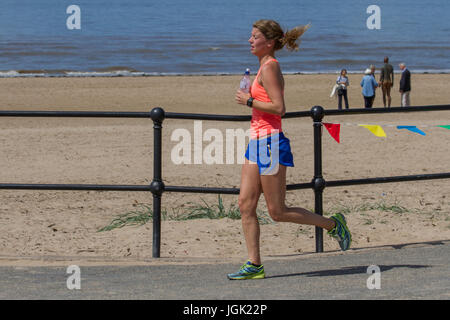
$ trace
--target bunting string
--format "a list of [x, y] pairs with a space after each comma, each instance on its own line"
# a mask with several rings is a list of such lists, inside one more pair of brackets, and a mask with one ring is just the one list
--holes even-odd
[[[437, 127], [445, 129], [450, 130], [450, 125], [386, 125], [362, 124], [345, 123], [342, 125], [349, 126], [357, 126], [365, 128], [377, 137], [386, 138], [387, 136], [385, 132], [382, 127], [396, 128], [399, 130], [404, 130], [424, 136], [426, 136], [425, 132], [418, 128], [435, 128]], [[322, 123], [327, 130], [332, 138], [338, 143], [340, 143], [341, 124], [335, 123]]]

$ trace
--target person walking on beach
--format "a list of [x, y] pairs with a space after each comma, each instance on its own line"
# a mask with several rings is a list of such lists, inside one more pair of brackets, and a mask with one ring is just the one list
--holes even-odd
[[[370, 65], [369, 68], [371, 73], [370, 74], [373, 78], [375, 81], [375, 75], [376, 67], [374, 65]], [[374, 94], [370, 102], [370, 107], [371, 109], [375, 100], [376, 94], [376, 90], [374, 90]]]
[[387, 98], [387, 103], [388, 107], [391, 107], [391, 96], [390, 92], [394, 82], [394, 75], [393, 66], [389, 63], [389, 59], [386, 55], [384, 58], [384, 65], [381, 69], [381, 71], [379, 81], [381, 88], [382, 88], [383, 100], [384, 107], [386, 108], [386, 96]]
[[298, 50], [297, 39], [306, 31], [309, 26], [302, 26], [293, 28], [285, 33], [277, 22], [272, 20], [258, 20], [253, 25], [249, 41], [251, 53], [258, 57], [260, 66], [259, 70], [253, 82], [249, 94], [239, 90], [235, 96], [235, 100], [238, 104], [252, 108], [252, 117], [250, 127], [250, 139], [245, 156], [245, 161], [242, 167], [239, 200], [239, 206], [243, 231], [248, 253], [248, 259], [238, 271], [227, 275], [230, 280], [259, 279], [266, 277], [260, 254], [260, 229], [256, 209], [261, 193], [264, 194], [270, 216], [275, 222], [288, 222], [318, 226], [327, 230], [329, 235], [337, 239], [342, 250], [347, 250], [351, 243], [351, 235], [347, 227], [343, 214], [336, 214], [328, 218], [297, 207], [287, 207], [285, 203], [286, 185], [286, 169], [293, 166], [293, 156], [290, 149], [290, 141], [282, 132], [282, 117], [286, 112], [284, 97], [284, 79], [278, 62], [275, 57], [275, 52], [286, 46], [291, 51]]
[[411, 82], [410, 78], [411, 78], [410, 72], [406, 67], [405, 63], [400, 63], [399, 66], [402, 71], [402, 75], [401, 75], [399, 92], [401, 93], [401, 106], [404, 107], [410, 106], [410, 100]]
[[340, 74], [336, 82], [339, 87], [338, 88], [338, 109], [342, 111], [342, 99], [343, 97], [345, 101], [345, 105], [346, 109], [349, 109], [349, 106], [347, 92], [347, 87], [349, 86], [349, 82], [346, 69], [342, 69]]
[[362, 88], [362, 94], [364, 98], [365, 108], [371, 108], [375, 94], [375, 90], [378, 86], [378, 84], [375, 79], [371, 72], [371, 69], [366, 69], [365, 74], [360, 84]]

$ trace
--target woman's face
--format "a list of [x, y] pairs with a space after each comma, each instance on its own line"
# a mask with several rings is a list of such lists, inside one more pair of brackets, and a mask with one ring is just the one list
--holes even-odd
[[253, 27], [250, 39], [248, 40], [251, 46], [251, 53], [257, 56], [263, 55], [265, 53], [273, 46], [273, 41], [268, 41], [265, 37], [260, 31], [259, 29]]
[[346, 70], [342, 70], [341, 73], [342, 76], [346, 76], [347, 72]]

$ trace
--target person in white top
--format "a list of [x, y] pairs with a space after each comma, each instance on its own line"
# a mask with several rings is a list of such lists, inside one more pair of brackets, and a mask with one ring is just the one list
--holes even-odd
[[337, 92], [338, 94], [338, 109], [342, 111], [342, 97], [344, 97], [345, 105], [346, 109], [349, 109], [349, 106], [347, 92], [347, 87], [349, 86], [349, 82], [346, 69], [342, 69], [340, 74], [338, 77], [336, 82], [338, 86]]

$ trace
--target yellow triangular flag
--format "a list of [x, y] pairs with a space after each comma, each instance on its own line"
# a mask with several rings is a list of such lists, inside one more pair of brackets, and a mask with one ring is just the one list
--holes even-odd
[[376, 136], [379, 137], [386, 137], [386, 135], [384, 131], [381, 126], [377, 125], [358, 125], [366, 128]]

